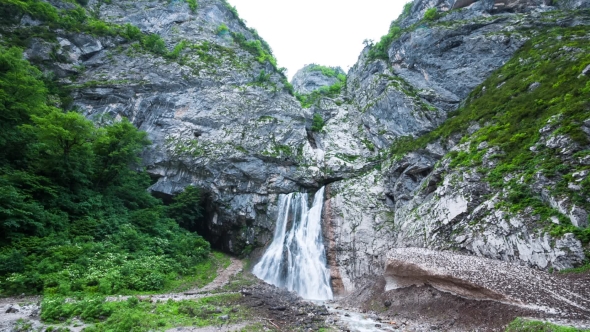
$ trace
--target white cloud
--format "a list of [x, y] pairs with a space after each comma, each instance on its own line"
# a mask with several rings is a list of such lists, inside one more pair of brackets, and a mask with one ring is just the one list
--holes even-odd
[[262, 37], [269, 43], [278, 62], [279, 67], [287, 67], [289, 79], [305, 64], [315, 63], [328, 66], [340, 66], [346, 71], [354, 64], [363, 48], [362, 40], [371, 39], [377, 41], [388, 32], [389, 25], [401, 12], [406, 0], [366, 0], [362, 2], [356, 1], [326, 0], [300, 0], [296, 1], [274, 0], [228, 0], [230, 4], [236, 7], [242, 19], [246, 21], [248, 26], [256, 29]]

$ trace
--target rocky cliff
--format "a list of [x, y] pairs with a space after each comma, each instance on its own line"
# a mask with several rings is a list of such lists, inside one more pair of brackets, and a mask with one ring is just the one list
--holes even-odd
[[456, 250], [469, 254], [527, 265], [542, 270], [570, 268], [582, 264], [588, 255], [589, 169], [590, 108], [588, 104], [590, 72], [590, 17], [587, 0], [551, 2], [534, 1], [489, 1], [417, 0], [408, 6], [380, 41], [367, 46], [345, 78], [337, 69], [334, 76], [308, 67], [297, 74], [292, 84], [300, 96], [346, 81], [338, 95], [317, 93], [302, 106], [274, 59], [269, 46], [240, 20], [235, 10], [222, 0], [180, 1], [89, 1], [84, 7], [69, 1], [52, 1], [49, 5], [69, 20], [59, 20], [34, 6], [15, 9], [13, 3], [2, 3], [3, 9], [15, 11], [15, 19], [2, 25], [2, 36], [14, 35], [10, 42], [26, 48], [26, 57], [54, 76], [56, 84], [72, 93], [73, 100], [62, 100], [100, 123], [126, 117], [148, 133], [153, 145], [144, 154], [144, 165], [153, 177], [152, 193], [167, 199], [189, 185], [199, 186], [207, 195], [202, 233], [216, 247], [239, 255], [269, 244], [274, 225], [278, 194], [299, 191], [314, 191], [326, 184], [325, 235], [335, 291], [346, 294], [384, 271], [388, 251], [406, 246]]
[[[317, 140], [325, 147], [326, 157], [332, 153], [346, 160], [342, 164], [362, 171], [330, 185], [326, 219], [330, 224], [330, 256], [335, 285], [343, 292], [351, 291], [384, 268], [385, 253], [396, 247], [421, 247], [458, 250], [474, 255], [514, 262], [545, 270], [570, 268], [584, 263], [588, 252], [588, 194], [582, 183], [586, 183], [586, 152], [588, 148], [588, 106], [584, 99], [588, 96], [586, 68], [590, 63], [586, 55], [588, 12], [565, 12], [541, 3], [503, 9], [483, 2], [452, 11], [453, 3], [416, 1], [393, 23], [389, 34], [378, 43], [366, 49], [348, 74], [345, 98], [349, 103], [340, 107], [320, 108], [329, 117], [324, 134]], [[425, 12], [436, 7], [433, 18], [427, 19]], [[570, 88], [560, 85], [570, 80]]]

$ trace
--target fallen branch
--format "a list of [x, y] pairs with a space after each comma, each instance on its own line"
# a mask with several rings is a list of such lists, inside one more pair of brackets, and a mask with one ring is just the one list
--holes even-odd
[[280, 331], [280, 327], [273, 322], [272, 319], [268, 319], [264, 318], [263, 319], [268, 321], [269, 322], [274, 326]]

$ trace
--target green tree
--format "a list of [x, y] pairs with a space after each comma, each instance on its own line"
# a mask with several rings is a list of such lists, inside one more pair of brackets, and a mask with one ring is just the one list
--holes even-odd
[[17, 126], [25, 123], [29, 123], [31, 115], [39, 115], [44, 113], [48, 108], [45, 103], [47, 98], [47, 90], [42, 80], [40, 71], [24, 60], [20, 49], [14, 48], [7, 49], [0, 46], [0, 162], [9, 162], [13, 164], [22, 160], [24, 156], [24, 148], [30, 139]]
[[24, 125], [23, 127], [33, 134], [37, 139], [36, 147], [33, 153], [39, 154], [37, 169], [40, 173], [52, 177], [60, 184], [71, 188], [79, 183], [88, 183], [88, 177], [92, 172], [92, 142], [95, 138], [95, 129], [92, 123], [81, 115], [75, 112], [63, 112], [57, 109], [52, 109], [49, 113], [43, 116], [32, 116], [33, 125]]
[[140, 160], [138, 157], [143, 148], [150, 144], [146, 133], [138, 130], [126, 119], [123, 120], [97, 130], [96, 138], [93, 144], [93, 148], [95, 156], [95, 166], [94, 183], [96, 188], [104, 188], [115, 182], [118, 178], [130, 171], [130, 168], [136, 166]]

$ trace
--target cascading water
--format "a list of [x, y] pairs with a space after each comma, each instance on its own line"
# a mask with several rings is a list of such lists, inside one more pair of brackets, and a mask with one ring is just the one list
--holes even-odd
[[[323, 186], [316, 194], [311, 208], [308, 208], [308, 195], [303, 193], [294, 193], [279, 196], [279, 212], [273, 240], [260, 261], [253, 269], [253, 273], [258, 277], [271, 284], [296, 292], [305, 299], [322, 300], [332, 299], [333, 295], [330, 285], [330, 281], [320, 224], [323, 205], [324, 190]], [[291, 229], [287, 231], [289, 220], [292, 224]]]

